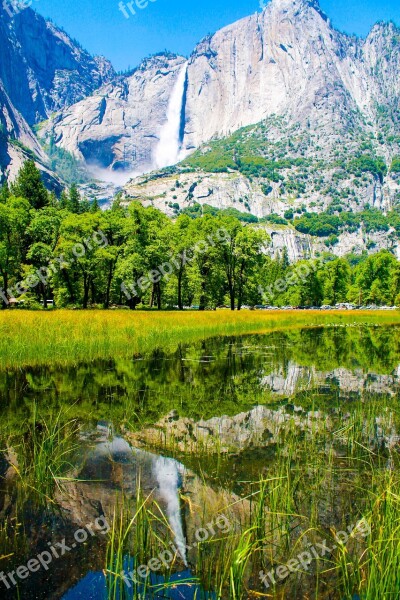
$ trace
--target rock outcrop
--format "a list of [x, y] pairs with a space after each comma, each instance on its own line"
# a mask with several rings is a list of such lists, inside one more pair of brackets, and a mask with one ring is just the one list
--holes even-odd
[[93, 57], [84, 50], [63, 31], [29, 8], [22, 9], [16, 14], [9, 5], [4, 3], [0, 8], [0, 46], [1, 50], [0, 69], [0, 182], [6, 174], [10, 181], [14, 178], [23, 162], [28, 158], [34, 158], [49, 187], [58, 187], [57, 179], [48, 166], [48, 160], [31, 127], [46, 119], [54, 112], [73, 104], [87, 96], [104, 83], [114, 78], [115, 73], [110, 63], [102, 57]]
[[[93, 167], [102, 175], [102, 170], [133, 172], [139, 168], [151, 168], [155, 146], [158, 141], [157, 134], [161, 129], [165, 121], [169, 100], [174, 86], [185, 61], [183, 57], [161, 54], [145, 60], [129, 77], [121, 77], [116, 81], [100, 88], [97, 92], [61, 112], [45, 124], [39, 135], [43, 139], [53, 137], [56, 143]], [[127, 174], [121, 178], [127, 180]]]
[[[347, 88], [340, 74], [338, 65], [342, 55], [347, 56], [350, 40], [332, 29], [327, 19], [320, 10], [317, 3], [306, 0], [273, 0], [261, 14], [255, 14], [217, 32], [214, 36], [204, 39], [196, 48], [190, 60], [188, 72], [188, 87], [186, 111], [185, 145], [189, 148], [196, 148], [203, 142], [215, 136], [227, 135], [241, 127], [259, 122], [271, 115], [285, 115], [289, 122], [310, 123], [311, 129], [327, 125], [334, 135], [340, 135], [357, 107], [356, 101]], [[209, 118], [203, 119], [206, 111]]]
[[[183, 100], [184, 131], [181, 150], [187, 154], [200, 147], [199, 160], [180, 169], [173, 175], [160, 173], [144, 178], [135, 179], [126, 186], [126, 195], [154, 205], [171, 215], [195, 202], [219, 208], [233, 207], [260, 217], [275, 213], [281, 216], [289, 209], [306, 209], [318, 212], [327, 210], [333, 201], [340, 199], [344, 207], [357, 211], [369, 206], [386, 212], [398, 203], [400, 196], [399, 175], [391, 170], [392, 159], [400, 155], [399, 136], [399, 74], [400, 30], [392, 23], [377, 23], [365, 40], [343, 34], [334, 29], [315, 1], [301, 0], [273, 0], [263, 12], [241, 20], [204, 39], [190, 57], [187, 72], [187, 86]], [[217, 160], [237, 162], [236, 145], [245, 143], [251, 153], [273, 161], [288, 159], [295, 164], [279, 171], [280, 178], [268, 181], [263, 178], [249, 177], [228, 168], [228, 173], [218, 173]], [[381, 177], [368, 172], [360, 179], [349, 166], [350, 161], [361, 154], [381, 157], [389, 171]], [[245, 128], [217, 148], [209, 141], [228, 136], [241, 128]], [[172, 184], [177, 179], [184, 184], [178, 188]], [[207, 170], [195, 165], [207, 163], [209, 157]]]
[[[226, 136], [242, 127], [257, 123], [273, 116], [282, 118], [287, 127], [280, 134], [272, 127], [267, 133], [273, 142], [286, 137], [290, 127], [297, 125], [297, 134], [307, 132], [309, 139], [303, 154], [315, 154], [317, 147], [321, 158], [329, 156], [336, 145], [345, 143], [350, 151], [355, 147], [357, 133], [377, 133], [384, 106], [389, 128], [397, 127], [396, 111], [399, 95], [399, 48], [396, 41], [400, 34], [393, 24], [381, 24], [374, 27], [366, 41], [335, 31], [315, 0], [273, 0], [264, 11], [243, 19], [202, 40], [195, 49], [188, 62], [185, 85], [182, 91], [181, 130], [183, 152], [190, 152], [212, 138]], [[160, 89], [153, 85], [154, 71], [150, 68], [142, 74], [147, 93], [135, 96], [136, 88], [131, 76], [124, 80], [127, 90], [125, 101], [116, 107], [114, 99], [122, 94], [113, 85], [100, 91], [105, 103], [111, 102], [115, 118], [113, 125], [116, 135], [131, 137], [132, 120], [141, 122], [135, 137], [135, 147], [154, 148], [158, 141], [172, 87], [161, 76], [162, 94], [160, 101], [150, 94], [160, 94]], [[58, 144], [74, 151], [77, 156], [83, 155], [79, 140], [91, 138], [93, 144], [102, 143], [103, 137], [98, 127], [99, 97], [58, 115], [54, 124]], [[148, 164], [148, 154], [135, 153], [133, 146], [129, 146], [131, 154], [128, 166], [143, 170]], [[111, 166], [120, 162], [121, 149], [117, 144]], [[147, 119], [136, 102], [148, 102], [149, 109]], [[130, 117], [125, 124], [121, 114], [126, 111]], [[385, 146], [387, 159], [392, 151]], [[149, 144], [148, 129], [153, 137]]]
[[[400, 157], [399, 116], [400, 68], [400, 30], [392, 23], [377, 23], [365, 40], [336, 31], [316, 0], [272, 0], [262, 12], [254, 14], [203, 38], [188, 59], [168, 53], [151, 56], [132, 72], [118, 77], [105, 59], [92, 57], [62, 31], [28, 8], [12, 19], [0, 8], [0, 41], [4, 50], [0, 67], [0, 78], [13, 110], [19, 113], [28, 125], [36, 124], [42, 145], [51, 141], [91, 167], [95, 177], [122, 185], [130, 178], [136, 178], [126, 186], [126, 196], [150, 203], [171, 215], [195, 202], [220, 208], [233, 207], [260, 217], [275, 213], [281, 216], [290, 208], [324, 211], [335, 201], [354, 211], [370, 206], [386, 212], [400, 202], [400, 174], [391, 169], [394, 158]], [[272, 164], [287, 161], [271, 179], [240, 169], [239, 144], [252, 156]], [[351, 162], [364, 154], [381, 161], [378, 171], [358, 170]], [[191, 161], [194, 150], [209, 163], [207, 168]], [[180, 167], [161, 172], [156, 169], [176, 163], [189, 156]], [[136, 177], [153, 169], [157, 172], [144, 180]], [[234, 164], [224, 168], [217, 164], [222, 152], [223, 161]], [[175, 188], [176, 174], [184, 180], [181, 188]], [[228, 140], [223, 148], [215, 148], [216, 141]], [[34, 141], [27, 146], [37, 153]]]
[[13, 179], [26, 159], [34, 157], [42, 171], [45, 181], [49, 182], [55, 178], [46, 165], [47, 161], [47, 157], [34, 135], [31, 129], [21, 114], [16, 110], [11, 101], [0, 79], [0, 182], [7, 171], [8, 176]]
[[28, 7], [11, 18], [4, 6], [0, 6], [0, 45], [1, 49], [0, 78], [14, 107], [31, 126], [47, 118], [53, 112], [77, 102], [114, 77], [115, 73], [110, 63], [102, 57], [93, 57], [63, 31]]

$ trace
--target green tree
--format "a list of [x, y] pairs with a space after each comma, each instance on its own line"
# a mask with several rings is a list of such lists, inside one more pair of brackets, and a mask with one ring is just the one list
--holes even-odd
[[52, 251], [54, 250], [58, 241], [61, 226], [64, 215], [61, 211], [53, 207], [47, 207], [39, 211], [34, 211], [30, 222], [26, 232], [30, 244], [42, 242], [48, 245]]
[[321, 306], [323, 298], [323, 292], [321, 280], [318, 269], [313, 261], [300, 260], [288, 270], [285, 280], [285, 290], [282, 296], [281, 304], [297, 306]]
[[226, 279], [225, 275], [226, 271], [223, 267], [218, 259], [220, 250], [217, 246], [217, 242], [219, 238], [219, 232], [222, 228], [225, 232], [225, 221], [218, 217], [213, 217], [210, 215], [205, 215], [204, 217], [195, 221], [191, 225], [192, 238], [193, 242], [189, 256], [191, 265], [190, 270], [191, 278], [196, 284], [197, 289], [196, 294], [199, 304], [199, 310], [204, 311], [208, 305], [217, 306], [223, 303], [226, 290]]
[[[103, 214], [101, 211], [91, 211], [98, 216], [102, 214], [102, 230], [107, 240], [107, 245], [102, 248], [100, 255], [103, 261], [106, 279], [105, 291], [103, 304], [105, 308], [109, 307], [111, 300], [112, 287], [119, 258], [122, 254], [123, 248], [126, 242], [125, 221], [125, 213], [122, 211], [108, 211]], [[120, 290], [118, 290], [118, 296], [117, 300], [120, 304]]]
[[69, 191], [69, 194], [67, 203], [67, 207], [69, 211], [75, 214], [79, 214], [81, 211], [81, 197], [76, 186], [77, 185], [72, 185]]
[[355, 285], [353, 285], [349, 293], [349, 299], [354, 302], [360, 302], [366, 304], [375, 304], [380, 305], [391, 304], [394, 299], [392, 289], [392, 272], [397, 263], [396, 259], [388, 250], [383, 250], [371, 256], [356, 269], [355, 278]]
[[36, 166], [33, 160], [27, 160], [24, 164], [19, 173], [14, 184], [12, 186], [12, 192], [14, 196], [25, 198], [33, 208], [38, 209], [42, 208], [49, 203], [49, 195], [43, 183], [39, 169]]
[[189, 286], [188, 277], [188, 273], [189, 265], [185, 258], [187, 254], [193, 246], [193, 221], [186, 215], [182, 215], [177, 218], [176, 222], [170, 224], [166, 231], [166, 237], [169, 241], [169, 248], [170, 254], [174, 259], [174, 263], [175, 271], [172, 279], [176, 281], [176, 302], [180, 310], [183, 310], [184, 304], [184, 285]]
[[[2, 281], [3, 294], [6, 294], [12, 279], [14, 283], [19, 283], [22, 277], [22, 264], [25, 258], [26, 246], [26, 229], [29, 223], [30, 215], [30, 205], [28, 201], [22, 198], [16, 198], [11, 195], [5, 203], [0, 203], [0, 273]], [[7, 302], [4, 295], [2, 298], [3, 307], [7, 306]], [[22, 293], [17, 290], [16, 295]], [[10, 295], [14, 295], [12, 291]]]
[[38, 282], [34, 289], [36, 290], [37, 295], [41, 297], [42, 302], [45, 309], [47, 308], [47, 300], [49, 296], [49, 275], [48, 266], [52, 257], [52, 248], [48, 245], [42, 242], [38, 242], [33, 244], [28, 251], [27, 258], [31, 266], [25, 268], [25, 272], [24, 276], [25, 278], [30, 275], [37, 278], [37, 273], [41, 273], [37, 280]]
[[103, 248], [107, 245], [105, 237], [102, 232], [103, 218], [101, 214], [86, 213], [81, 215], [70, 214], [64, 219], [60, 229], [60, 238], [54, 253], [55, 259], [54, 266], [58, 274], [55, 280], [58, 295], [57, 304], [73, 304], [77, 302], [84, 308], [88, 307], [90, 299], [92, 304], [103, 299], [106, 278], [105, 269], [106, 258], [103, 252]]
[[398, 262], [392, 266], [390, 277], [390, 292], [393, 304], [400, 307], [400, 263]]
[[[155, 303], [160, 310], [162, 306], [162, 293], [165, 282], [155, 275], [153, 279], [148, 278], [149, 272], [158, 270], [168, 259], [168, 248], [165, 241], [161, 239], [161, 233], [169, 224], [168, 218], [159, 211], [151, 207], [145, 208], [138, 202], [132, 202], [127, 209], [124, 230], [126, 241], [116, 268], [116, 275], [121, 288], [127, 299], [129, 305], [133, 310], [142, 301], [148, 300], [151, 308]], [[121, 206], [119, 202], [113, 204], [111, 212], [121, 214]]]
[[95, 213], [100, 211], [101, 210], [97, 199], [96, 196], [91, 203], [90, 208], [90, 212], [91, 212]]
[[0, 188], [0, 203], [5, 203], [9, 197], [10, 195], [10, 191], [7, 180]]
[[343, 259], [337, 259], [327, 263], [322, 270], [321, 275], [323, 290], [323, 304], [334, 305], [346, 301], [350, 282], [351, 272], [350, 267], [347, 261]]

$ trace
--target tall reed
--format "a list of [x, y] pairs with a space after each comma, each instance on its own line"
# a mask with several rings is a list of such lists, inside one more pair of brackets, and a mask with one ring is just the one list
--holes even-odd
[[68, 417], [68, 411], [61, 410], [57, 413], [44, 417], [39, 415], [36, 404], [33, 404], [32, 417], [25, 423], [20, 425], [24, 432], [23, 436], [13, 435], [9, 441], [15, 451], [17, 460], [14, 466], [23, 488], [33, 493], [42, 504], [54, 503], [54, 494], [56, 489], [62, 491], [64, 484], [73, 480], [68, 474], [74, 469], [73, 459], [80, 446], [78, 438], [80, 429], [76, 420]]

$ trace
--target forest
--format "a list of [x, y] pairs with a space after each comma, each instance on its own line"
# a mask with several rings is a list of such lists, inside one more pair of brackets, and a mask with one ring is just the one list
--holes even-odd
[[[337, 258], [328, 250], [312, 260], [290, 265], [286, 252], [271, 258], [270, 239], [261, 224], [239, 220], [234, 212], [211, 212], [188, 211], [172, 220], [155, 208], [145, 208], [138, 202], [125, 202], [117, 194], [110, 208], [102, 211], [97, 202], [82, 200], [75, 185], [58, 197], [47, 191], [33, 162], [27, 160], [13, 185], [3, 185], [0, 191], [0, 269], [2, 306], [35, 309], [52, 307], [63, 308], [106, 308], [122, 306], [132, 309], [182, 309], [190, 307], [202, 310], [226, 307], [233, 310], [265, 303], [277, 306], [318, 306], [349, 301], [359, 305], [400, 305], [400, 263], [391, 252], [382, 250], [370, 256], [366, 253]], [[319, 217], [304, 216], [298, 228], [308, 232]]]

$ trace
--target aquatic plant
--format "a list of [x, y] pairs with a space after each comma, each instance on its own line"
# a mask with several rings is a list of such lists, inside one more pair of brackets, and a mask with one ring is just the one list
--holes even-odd
[[79, 447], [78, 437], [79, 431], [79, 424], [75, 419], [71, 419], [64, 409], [43, 419], [39, 414], [35, 403], [32, 409], [32, 417], [20, 425], [24, 435], [14, 435], [10, 438], [9, 442], [16, 454], [17, 459], [13, 467], [17, 473], [21, 484], [29, 492], [33, 492], [32, 496], [44, 503], [54, 503], [54, 495], [56, 488], [61, 492], [66, 483], [75, 480], [67, 474], [74, 470], [73, 458]]
[[232, 335], [309, 327], [321, 325], [400, 324], [400, 313], [379, 311], [334, 311], [326, 313], [319, 311], [241, 311], [233, 314], [228, 311], [206, 312], [177, 312], [93, 311], [75, 311], [62, 310], [53, 312], [5, 311], [0, 313], [0, 368], [34, 365], [73, 365], [83, 361], [88, 362], [99, 358], [130, 357], [159, 347], [169, 351], [176, 349], [181, 342], [192, 342], [218, 335]]
[[[115, 506], [108, 540], [105, 571], [107, 584], [107, 600], [122, 600], [127, 599], [134, 600], [163, 597], [161, 593], [177, 584], [169, 580], [176, 566], [183, 564], [183, 559], [173, 547], [174, 534], [167, 517], [159, 505], [152, 496], [152, 492], [145, 496], [139, 476], [136, 485], [136, 498], [130, 500], [123, 495], [119, 497]], [[162, 568], [162, 577], [153, 575], [149, 569], [145, 574], [143, 569], [153, 558]], [[179, 581], [180, 585], [196, 583], [194, 578]], [[161, 554], [165, 557], [164, 563], [157, 559]]]

